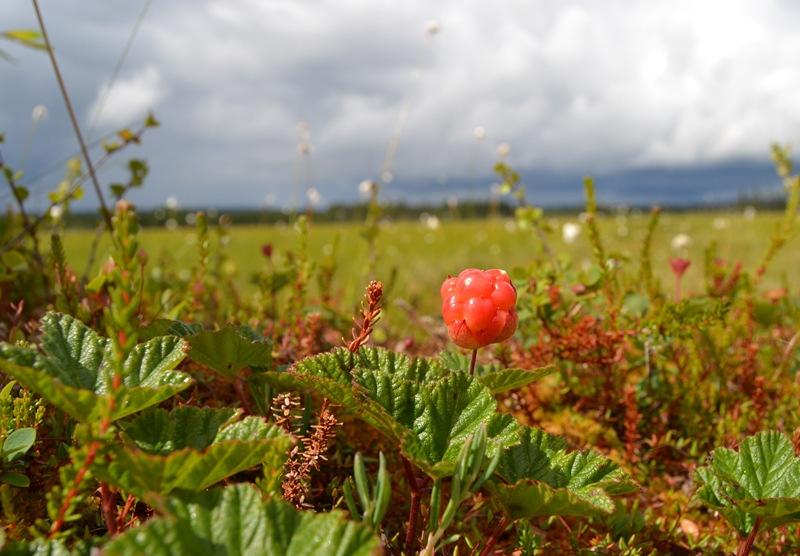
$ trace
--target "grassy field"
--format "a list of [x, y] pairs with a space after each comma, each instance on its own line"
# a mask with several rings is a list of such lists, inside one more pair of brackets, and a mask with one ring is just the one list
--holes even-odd
[[[445, 276], [469, 266], [511, 268], [532, 263], [540, 253], [539, 243], [533, 231], [519, 229], [512, 220], [444, 220], [436, 230], [417, 222], [384, 223], [378, 238], [379, 254], [376, 277], [387, 280], [395, 268], [398, 276], [390, 297], [402, 298], [426, 312], [438, 311], [438, 287]], [[654, 270], [666, 285], [673, 283], [668, 261], [673, 255], [687, 256], [694, 262], [684, 279], [688, 292], [702, 289], [704, 249], [713, 241], [717, 241], [720, 257], [755, 267], [761, 259], [781, 214], [761, 213], [750, 219], [739, 213], [664, 213], [654, 238], [653, 251]], [[351, 303], [359, 298], [367, 279], [367, 244], [361, 236], [362, 225], [356, 223], [313, 225], [309, 237], [309, 254], [312, 262], [333, 256], [338, 263], [334, 283], [336, 295]], [[245, 292], [252, 291], [251, 276], [266, 265], [259, 248], [266, 243], [273, 244], [278, 265], [285, 251], [298, 249], [298, 234], [290, 225], [277, 226], [231, 226], [227, 249], [232, 263], [228, 269]], [[195, 231], [191, 226], [175, 230], [147, 229], [142, 232], [142, 242], [150, 257], [150, 270], [157, 268], [159, 259], [166, 255], [174, 259], [178, 268], [191, 269], [196, 260]], [[608, 251], [624, 258], [638, 255], [649, 216], [645, 213], [620, 216], [604, 216], [600, 222], [601, 234]], [[565, 222], [579, 222], [576, 217], [560, 217], [549, 220], [555, 231], [548, 237], [552, 248], [559, 256], [568, 256], [580, 266], [590, 264], [591, 252], [585, 225], [573, 243], [565, 242], [561, 230]], [[763, 282], [765, 288], [782, 286], [786, 275], [800, 266], [800, 251], [791, 242], [778, 254]], [[75, 230], [65, 233], [65, 248], [71, 263], [79, 272], [85, 266], [93, 235], [91, 231]], [[677, 234], [687, 234], [692, 240], [688, 248], [676, 250], [670, 245]], [[108, 243], [105, 237], [99, 250], [98, 262], [104, 260], [108, 252]], [[212, 231], [212, 246], [216, 244]]]

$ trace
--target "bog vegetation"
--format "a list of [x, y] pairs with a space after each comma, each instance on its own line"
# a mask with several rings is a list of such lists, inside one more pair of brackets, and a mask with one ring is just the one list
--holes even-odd
[[[367, 254], [362, 268], [343, 268], [335, 256], [311, 257], [308, 240], [314, 215], [296, 217], [284, 247], [265, 243], [247, 256], [260, 261], [247, 289], [230, 277], [229, 221], [196, 213], [190, 262], [143, 250], [135, 207], [125, 198], [147, 178], [147, 162], [132, 158], [128, 182], [106, 184], [95, 193], [108, 199], [84, 268], [74, 268], [64, 246], [69, 210], [92, 173], [76, 159], [41, 215], [28, 210], [24, 175], [2, 164], [3, 179], [16, 204], [0, 226], [0, 494], [3, 554], [262, 554], [276, 555], [459, 554], [797, 554], [800, 550], [800, 355], [800, 297], [792, 281], [775, 288], [774, 258], [795, 234], [800, 187], [787, 150], [776, 146], [772, 152], [786, 191], [785, 211], [755, 257], [723, 259], [710, 241], [702, 258], [673, 257], [667, 275], [653, 265], [653, 246], [662, 214], [654, 208], [634, 256], [616, 252], [599, 226], [593, 182], [585, 180], [586, 208], [580, 227], [559, 230], [567, 240], [587, 243], [590, 261], [560, 253], [551, 222], [541, 209], [529, 203], [519, 175], [503, 161], [495, 167], [504, 190], [517, 203], [515, 243], [524, 254], [513, 263], [489, 257], [509, 274], [490, 273], [502, 296], [466, 294], [444, 310], [452, 342], [438, 309], [441, 282], [464, 269], [434, 266], [435, 282], [417, 291], [415, 301], [397, 305], [408, 286], [380, 263], [389, 247], [376, 184], [358, 240]], [[102, 158], [121, 157], [159, 123], [150, 116], [138, 130], [122, 129]], [[459, 328], [461, 320], [494, 323], [491, 335]], [[475, 320], [461, 308], [479, 298], [488, 305]], [[342, 293], [356, 287], [365, 293], [357, 311]], [[689, 267], [703, 278], [691, 289], [683, 282]], [[461, 290], [454, 282], [446, 282], [442, 295]], [[674, 238], [678, 256], [686, 247], [686, 238]]]

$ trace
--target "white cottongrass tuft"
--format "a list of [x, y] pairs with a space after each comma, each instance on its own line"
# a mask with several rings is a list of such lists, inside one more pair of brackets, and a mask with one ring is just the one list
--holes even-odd
[[715, 230], [723, 230], [729, 228], [729, 222], [727, 218], [718, 217], [713, 220], [712, 225]]
[[373, 189], [376, 185], [372, 180], [367, 179], [360, 182], [358, 187], [359, 191], [362, 195], [368, 196], [372, 193]]
[[757, 214], [757, 210], [756, 207], [755, 207], [751, 205], [745, 207], [743, 211], [743, 215], [746, 220], [754, 220]]
[[60, 220], [63, 215], [63, 206], [59, 205], [55, 205], [50, 208], [49, 213], [51, 219], [55, 221]]
[[679, 233], [672, 238], [671, 242], [671, 246], [673, 250], [680, 250], [688, 248], [692, 244], [692, 240], [690, 236], [684, 233]]
[[38, 105], [33, 108], [31, 116], [34, 123], [37, 123], [46, 120], [48, 116], [48, 110], [46, 106], [42, 105]]
[[581, 231], [581, 226], [573, 222], [566, 222], [562, 227], [562, 237], [565, 243], [572, 243], [579, 235]]
[[435, 230], [439, 229], [440, 225], [440, 221], [438, 217], [427, 213], [420, 214], [420, 220], [424, 226], [431, 230]]
[[321, 200], [321, 196], [319, 192], [316, 188], [312, 187], [307, 190], [306, 195], [309, 202], [313, 207], [319, 204]]
[[167, 198], [165, 203], [165, 207], [170, 210], [176, 210], [179, 206], [177, 198], [175, 196], [171, 196]]
[[510, 143], [504, 142], [498, 145], [496, 149], [496, 153], [498, 157], [503, 158], [507, 157], [509, 155], [511, 148]]
[[478, 126], [474, 128], [473, 132], [473, 136], [479, 141], [483, 140], [486, 136], [486, 132], [485, 128], [481, 126]]
[[439, 33], [441, 29], [440, 23], [436, 20], [429, 20], [426, 24], [426, 33], [431, 36], [433, 36]]

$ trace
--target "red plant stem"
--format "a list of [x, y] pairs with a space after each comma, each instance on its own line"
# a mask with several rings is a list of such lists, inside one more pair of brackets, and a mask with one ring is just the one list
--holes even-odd
[[480, 552], [479, 556], [488, 556], [504, 531], [505, 531], [511, 522], [510, 518], [507, 516], [503, 516], [503, 517], [492, 532], [490, 536], [487, 540], [482, 551]]
[[244, 387], [244, 382], [241, 377], [237, 377], [234, 381], [234, 387], [241, 404], [242, 404], [245, 414], [249, 415], [253, 414], [252, 408], [249, 402], [249, 399]]
[[131, 493], [127, 498], [125, 503], [118, 514], [117, 519], [117, 523], [118, 529], [125, 529], [125, 521], [127, 517], [134, 505], [136, 499]]
[[[65, 522], [67, 513], [71, 507], [73, 499], [79, 494], [81, 485], [89, 469], [93, 463], [101, 446], [100, 441], [94, 440], [88, 446], [86, 458], [76, 474], [73, 484], [65, 496], [59, 511], [57, 518], [53, 523], [49, 532], [48, 538], [52, 539], [59, 533]], [[111, 418], [115, 405], [115, 399], [113, 395], [108, 395], [108, 415], [100, 422], [99, 431], [101, 436], [105, 435], [109, 428], [111, 423]], [[113, 385], [118, 383], [119, 376], [115, 374]]]
[[757, 534], [761, 524], [761, 519], [759, 516], [755, 521], [751, 530], [746, 538], [741, 541], [738, 547], [736, 552], [736, 556], [745, 556], [749, 555], [755, 540]]
[[72, 503], [72, 501], [79, 492], [80, 486], [89, 468], [92, 464], [97, 454], [100, 444], [98, 441], [93, 441], [89, 446], [85, 460], [81, 467], [78, 471], [73, 482], [73, 485], [67, 493], [59, 510], [58, 516], [52, 525], [49, 534], [49, 538], [52, 539], [59, 533], [65, 522], [66, 515]]
[[678, 303], [681, 301], [682, 293], [681, 284], [682, 280], [682, 276], [676, 276], [675, 295], [675, 302]]
[[405, 553], [410, 554], [415, 553], [415, 547], [417, 522], [420, 508], [420, 492], [419, 485], [412, 466], [406, 458], [401, 456], [404, 468], [406, 479], [409, 486], [411, 499], [408, 522], [405, 541]]
[[101, 481], [100, 485], [101, 505], [104, 518], [109, 536], [112, 537], [116, 535], [118, 530], [115, 512], [114, 495], [107, 483]]
[[474, 371], [475, 369], [477, 356], [478, 348], [474, 348], [476, 349], [473, 349], [470, 366], [470, 375], [474, 375]]

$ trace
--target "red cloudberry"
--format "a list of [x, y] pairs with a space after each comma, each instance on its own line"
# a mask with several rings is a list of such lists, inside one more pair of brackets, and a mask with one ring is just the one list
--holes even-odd
[[471, 268], [463, 271], [457, 276], [446, 279], [440, 289], [442, 301], [442, 315], [450, 337], [457, 345], [470, 350], [506, 340], [516, 331], [518, 319], [515, 309], [516, 299], [516, 291], [505, 271], [498, 269], [482, 270]]

